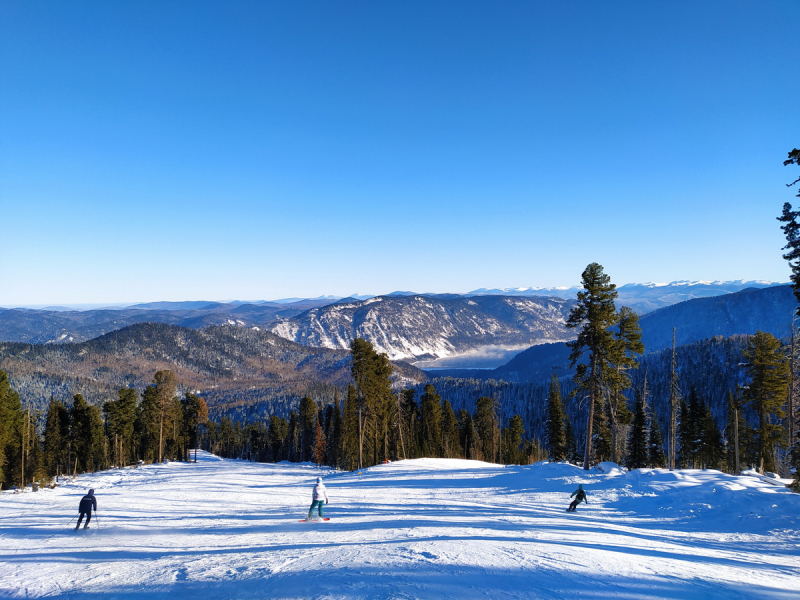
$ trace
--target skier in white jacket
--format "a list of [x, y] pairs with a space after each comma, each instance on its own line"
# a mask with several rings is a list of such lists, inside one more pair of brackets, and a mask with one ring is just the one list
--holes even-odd
[[312, 503], [308, 513], [308, 520], [312, 520], [312, 514], [315, 507], [318, 509], [319, 518], [323, 519], [323, 505], [328, 503], [327, 491], [320, 477], [316, 478], [316, 484], [313, 490], [312, 499]]

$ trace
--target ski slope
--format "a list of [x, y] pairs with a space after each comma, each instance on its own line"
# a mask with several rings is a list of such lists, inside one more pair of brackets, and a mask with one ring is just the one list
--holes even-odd
[[[800, 496], [757, 477], [726, 475], [716, 471], [639, 470], [628, 473], [607, 462], [589, 473], [571, 465], [540, 463], [525, 467], [509, 467], [465, 460], [419, 459], [377, 466], [358, 473], [338, 473], [298, 464], [263, 464], [225, 460], [200, 452], [197, 464], [168, 463], [81, 476], [54, 489], [0, 494], [0, 596], [18, 598], [57, 596], [88, 598], [540, 598], [800, 598]], [[311, 489], [316, 475], [323, 475], [331, 501], [326, 507], [327, 522], [301, 523], [311, 502]], [[73, 532], [69, 522], [89, 487], [95, 488], [99, 509], [88, 531]], [[574, 514], [565, 512], [569, 494], [583, 483], [589, 498]]]

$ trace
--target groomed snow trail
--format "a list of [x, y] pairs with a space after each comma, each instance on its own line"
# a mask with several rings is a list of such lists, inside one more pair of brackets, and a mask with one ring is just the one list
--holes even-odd
[[[625, 473], [607, 462], [589, 473], [571, 465], [541, 463], [526, 467], [507, 467], [465, 460], [429, 459], [402, 461], [351, 473], [336, 473], [306, 465], [283, 463], [275, 465], [224, 460], [199, 452], [197, 464], [171, 463], [85, 475], [52, 490], [0, 495], [0, 596], [25, 598], [53, 596], [91, 598], [487, 598], [800, 598], [800, 497], [756, 477], [732, 477], [716, 471], [639, 470]], [[332, 502], [325, 509], [330, 522], [301, 523], [310, 503], [313, 481], [322, 474]], [[99, 509], [88, 531], [73, 532], [69, 522], [88, 487], [96, 490]], [[569, 494], [583, 483], [590, 503], [566, 514]]]

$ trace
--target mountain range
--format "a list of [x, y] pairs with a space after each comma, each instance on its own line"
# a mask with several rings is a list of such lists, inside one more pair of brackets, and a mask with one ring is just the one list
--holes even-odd
[[[25, 403], [35, 408], [44, 406], [51, 395], [60, 400], [68, 400], [75, 393], [82, 393], [88, 401], [98, 404], [115, 397], [121, 387], [133, 387], [139, 390], [150, 384], [156, 370], [171, 369], [184, 389], [201, 394], [211, 407], [226, 404], [247, 403], [267, 399], [290, 404], [312, 390], [316, 399], [332, 398], [334, 387], [343, 388], [350, 382], [349, 351], [305, 347], [267, 332], [229, 325], [213, 326], [200, 330], [158, 323], [138, 323], [85, 342], [53, 345], [0, 342], [0, 370], [6, 371], [13, 386]], [[416, 383], [427, 379], [424, 373], [408, 365], [395, 363], [394, 377], [401, 384]]]
[[[684, 280], [667, 283], [635, 283], [625, 284], [617, 287], [618, 296], [617, 305], [630, 307], [640, 314], [644, 314], [668, 306], [693, 299], [711, 297], [729, 294], [752, 288], [758, 289], [786, 284], [759, 280], [711, 281], [692, 281]], [[472, 291], [468, 295], [545, 296], [573, 299], [582, 288], [577, 286], [567, 287], [533, 288], [480, 289]]]
[[[346, 349], [354, 337], [363, 336], [395, 360], [407, 360], [425, 368], [497, 368], [531, 345], [569, 340], [573, 334], [564, 325], [578, 288], [516, 288], [509, 290], [475, 290], [469, 294], [415, 294], [411, 292], [397, 292], [384, 296], [338, 299], [324, 297], [309, 299], [289, 299], [271, 302], [154, 302], [121, 308], [83, 310], [64, 310], [0, 309], [0, 341], [54, 344], [83, 342], [136, 323], [156, 322], [197, 329], [223, 324], [269, 330], [291, 340], [310, 346]], [[647, 308], [672, 305], [699, 296], [727, 297], [747, 286], [773, 290], [776, 283], [733, 281], [729, 282], [675, 282], [668, 284], [630, 284], [619, 287], [619, 304], [631, 306], [640, 312]]]
[[[137, 323], [84, 342], [53, 344], [0, 342], [0, 368], [8, 373], [12, 384], [27, 405], [41, 408], [51, 396], [67, 401], [75, 392], [98, 404], [115, 397], [119, 387], [145, 388], [158, 369], [174, 370], [185, 389], [201, 393], [215, 410], [259, 406], [263, 414], [286, 414], [305, 393], [321, 401], [332, 400], [337, 389], [341, 392], [350, 380], [348, 351], [300, 344], [263, 329], [235, 324], [215, 325], [199, 329], [156, 323]], [[280, 323], [297, 322], [300, 317], [316, 324], [309, 334], [337, 331], [342, 347], [353, 332], [369, 336], [381, 352], [391, 349], [381, 343], [428, 351], [419, 343], [439, 337], [456, 349], [471, 347], [487, 352], [485, 344], [495, 342], [499, 353], [514, 336], [529, 335], [537, 339], [564, 340], [564, 322], [573, 300], [487, 296], [439, 298], [412, 296], [378, 297], [362, 302], [345, 301], [322, 308], [313, 308]], [[711, 338], [727, 340], [762, 329], [784, 338], [789, 334], [796, 302], [790, 286], [778, 286], [683, 302], [640, 317], [647, 354], [642, 361], [663, 360], [663, 351], [671, 347], [673, 327], [684, 370], [691, 369], [696, 380], [709, 356], [723, 356], [714, 346], [697, 346], [700, 341]], [[503, 392], [517, 409], [526, 411], [528, 426], [533, 426], [535, 408], [523, 404], [532, 392], [516, 385], [543, 387], [554, 371], [566, 382], [570, 373], [567, 346], [563, 342], [532, 345], [496, 369], [423, 371], [402, 362], [395, 362], [395, 374], [398, 385], [417, 385], [435, 377], [452, 376], [470, 384], [463, 388], [464, 402], [473, 401], [471, 390], [491, 395], [497, 380], [509, 382]], [[735, 378], [736, 345], [725, 351], [727, 379]], [[662, 358], [649, 359], [661, 350]]]
[[[657, 310], [641, 317], [642, 340], [647, 353], [658, 352], [672, 347], [674, 329], [676, 346], [683, 347], [704, 340], [717, 337], [727, 338], [738, 335], [751, 335], [760, 330], [771, 333], [780, 339], [786, 339], [791, 333], [797, 302], [790, 285], [759, 289], [749, 289], [723, 296], [695, 299]], [[569, 367], [569, 350], [564, 342], [534, 346], [516, 355], [507, 363], [495, 369], [487, 370], [444, 370], [436, 372], [437, 376], [454, 376], [481, 379], [492, 379], [523, 383], [545, 383], [555, 371], [562, 379], [573, 373]]]
[[280, 320], [269, 328], [274, 334], [308, 346], [346, 349], [357, 336], [369, 340], [379, 352], [384, 352], [393, 360], [406, 360], [421, 368], [445, 365], [487, 363], [502, 364], [516, 353], [532, 345], [570, 339], [574, 335], [564, 326], [575, 301], [556, 298], [491, 296], [453, 297], [411, 295], [407, 296], [381, 296], [358, 302], [343, 302], [309, 310], [295, 317]]

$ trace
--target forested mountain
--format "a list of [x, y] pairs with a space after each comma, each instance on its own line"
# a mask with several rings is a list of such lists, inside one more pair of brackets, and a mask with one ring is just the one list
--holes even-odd
[[87, 310], [83, 311], [67, 310], [0, 309], [0, 341], [37, 343], [65, 343], [86, 341], [133, 324], [145, 322], [162, 323], [198, 329], [214, 325], [227, 324], [261, 328], [279, 318], [297, 315], [308, 309], [330, 303], [331, 299], [311, 299], [288, 303], [240, 303], [186, 302], [174, 303], [160, 302], [138, 305], [126, 308]]
[[[284, 403], [288, 406], [308, 392], [319, 398], [333, 397], [333, 386], [346, 386], [350, 379], [349, 353], [345, 351], [305, 347], [264, 331], [226, 325], [197, 330], [164, 324], [144, 323], [130, 326], [86, 342], [54, 345], [14, 343], [0, 343], [0, 370], [8, 372], [10, 381], [26, 406], [44, 407], [52, 394], [57, 400], [67, 400], [79, 392], [92, 404], [98, 404], [116, 396], [118, 388], [127, 387], [141, 389], [150, 384], [154, 373], [159, 370], [172, 370], [183, 388], [203, 396], [211, 409], [221, 404], [251, 403], [267, 397], [276, 407]], [[423, 372], [407, 365], [395, 365], [395, 374], [404, 382], [424, 380]]]
[[453, 366], [459, 363], [473, 365], [485, 363], [501, 364], [511, 355], [534, 344], [571, 339], [573, 334], [565, 328], [565, 320], [575, 301], [555, 298], [488, 296], [382, 296], [363, 301], [344, 301], [321, 308], [312, 309], [296, 317], [282, 320], [270, 328], [272, 332], [308, 346], [346, 349], [357, 336], [370, 341], [379, 352], [385, 352], [392, 360], [408, 360], [419, 366]]
[[[714, 338], [680, 346], [676, 350], [676, 365], [681, 396], [686, 399], [693, 388], [709, 405], [718, 426], [723, 427], [726, 419], [728, 392], [737, 393], [737, 386], [746, 382], [742, 366], [742, 351], [747, 341], [747, 336], [734, 336], [730, 338]], [[440, 377], [431, 380], [442, 398], [448, 400], [456, 412], [463, 408], [471, 412], [475, 410], [475, 401], [482, 396], [491, 396], [497, 400], [502, 421], [505, 425], [511, 416], [517, 414], [522, 416], [527, 434], [536, 439], [544, 439], [548, 391], [548, 381], [552, 374], [552, 369], [543, 381], [535, 383], [524, 383], [491, 379]], [[642, 390], [645, 376], [647, 377], [648, 405], [658, 417], [662, 430], [666, 431], [669, 415], [669, 400], [672, 350], [666, 349], [643, 356], [639, 368], [631, 372], [632, 384], [626, 395], [632, 402], [635, 390]], [[586, 427], [585, 407], [579, 407], [576, 399], [569, 397], [574, 387], [568, 375], [564, 374], [560, 379], [560, 387], [576, 438], [580, 440]], [[421, 393], [425, 385], [417, 385], [416, 390]], [[547, 348], [535, 347], [545, 354]]]
[[761, 289], [748, 289], [729, 295], [692, 300], [657, 310], [641, 317], [640, 322], [646, 350], [659, 350], [671, 346], [673, 326], [675, 330], [676, 344], [681, 345], [716, 336], [728, 336], [744, 334], [754, 334], [759, 330], [771, 333], [779, 339], [789, 336], [797, 303], [789, 284]]
[[[646, 353], [671, 348], [673, 328], [675, 328], [676, 344], [681, 346], [720, 336], [752, 335], [761, 330], [772, 334], [781, 339], [789, 336], [792, 317], [797, 304], [789, 285], [759, 289], [749, 289], [728, 295], [692, 300], [662, 309], [641, 317], [640, 322]], [[445, 375], [526, 383], [546, 383], [554, 371], [562, 379], [571, 376], [566, 343], [557, 343], [531, 347], [515, 356], [506, 364], [492, 370], [480, 370], [431, 372], [432, 375]]]

